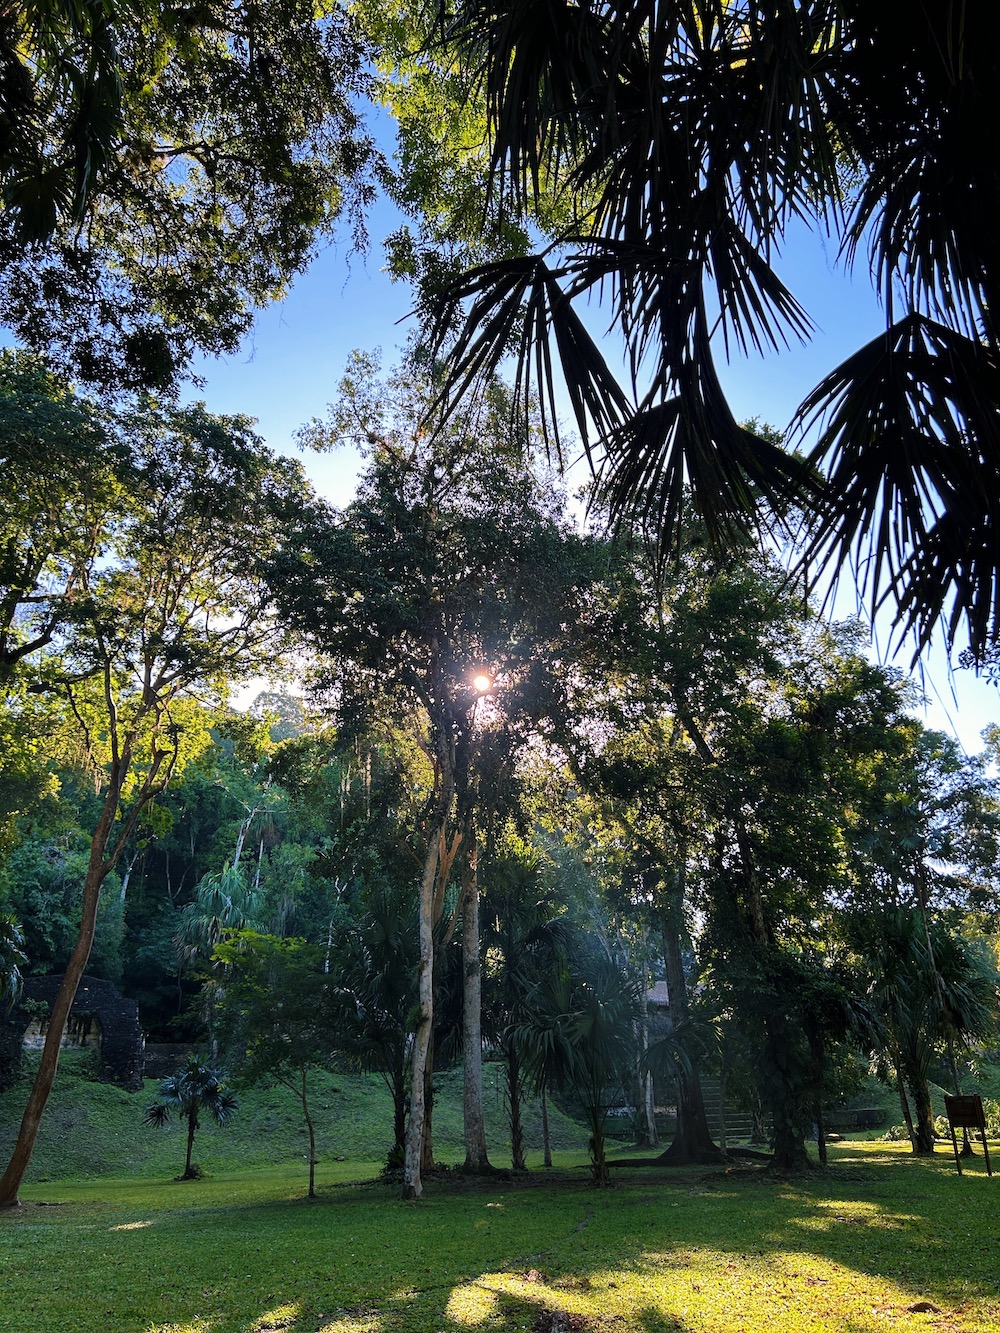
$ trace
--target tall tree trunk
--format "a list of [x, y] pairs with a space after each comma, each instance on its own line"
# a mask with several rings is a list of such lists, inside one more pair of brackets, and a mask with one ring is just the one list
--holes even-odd
[[647, 1135], [651, 1146], [659, 1146], [659, 1135], [656, 1123], [655, 1110], [655, 1094], [653, 1077], [651, 1073], [647, 1071], [643, 1081], [643, 1110], [645, 1118]]
[[911, 1143], [911, 1148], [914, 1153], [918, 1152], [916, 1132], [900, 1067], [897, 1062], [895, 1069], [897, 1093], [899, 1098], [901, 1110]]
[[195, 1174], [192, 1161], [193, 1155], [193, 1146], [198, 1126], [197, 1108], [193, 1108], [187, 1112], [187, 1136], [185, 1168], [182, 1179], [187, 1180], [192, 1178]]
[[750, 1141], [754, 1147], [762, 1147], [768, 1144], [768, 1135], [767, 1122], [764, 1104], [759, 1089], [752, 1088], [750, 1094], [751, 1130]]
[[425, 1077], [433, 1025], [433, 986], [434, 952], [433, 930], [434, 894], [441, 838], [444, 832], [443, 821], [432, 831], [428, 843], [420, 889], [419, 924], [418, 1018], [413, 1040], [411, 1064], [410, 1116], [407, 1132], [404, 1171], [404, 1198], [418, 1199], [422, 1192], [421, 1167], [426, 1109], [425, 1094]]
[[432, 1027], [424, 1073], [424, 1119], [420, 1161], [421, 1172], [426, 1175], [432, 1173], [435, 1168], [433, 1137], [433, 1116], [435, 1095], [433, 1082], [434, 1062], [434, 1035]]
[[822, 1103], [823, 1079], [825, 1060], [825, 1044], [822, 1034], [810, 1023], [807, 1028], [811, 1062], [811, 1074], [814, 1092], [814, 1113], [816, 1125], [818, 1157], [821, 1165], [828, 1165], [827, 1153], [826, 1130]]
[[543, 1080], [540, 1091], [543, 1140], [543, 1166], [551, 1169], [553, 1164], [548, 1109], [548, 1102], [546, 1085]]
[[907, 1069], [906, 1080], [912, 1097], [914, 1114], [913, 1123], [913, 1152], [918, 1155], [929, 1155], [934, 1153], [936, 1143], [933, 1125], [933, 1110], [929, 1087], [926, 1079], [918, 1069]]
[[805, 1144], [805, 1132], [794, 1075], [782, 1074], [788, 1067], [788, 1054], [797, 1037], [783, 1014], [768, 1013], [765, 1017], [765, 1035], [763, 1063], [769, 1075], [767, 1082], [771, 1094], [769, 1099], [772, 1118], [773, 1153], [771, 1166], [779, 1171], [796, 1172], [807, 1170], [812, 1166]]
[[[515, 1042], [509, 1037], [507, 1043], [506, 1075], [507, 1079], [509, 1115], [510, 1121], [512, 1169], [517, 1170], [526, 1170], [526, 1165], [522, 1116], [522, 1082], [520, 1062]], [[543, 1131], [547, 1136], [547, 1112], [543, 1089], [542, 1113], [543, 1117]]]
[[[651, 1076], [645, 1067], [645, 1059], [648, 1048], [648, 1024], [644, 999], [642, 1017], [635, 1023], [635, 1034], [638, 1059], [634, 1072], [633, 1081], [635, 1147], [640, 1148], [654, 1147], [659, 1143], [653, 1112], [652, 1083]], [[645, 976], [643, 982], [643, 997], [647, 989]]]
[[603, 1188], [610, 1187], [611, 1181], [606, 1155], [605, 1116], [603, 1107], [598, 1096], [587, 1109], [591, 1132], [589, 1147], [594, 1185]]
[[127, 755], [119, 764], [107, 791], [99, 820], [92, 839], [84, 890], [80, 924], [76, 943], [52, 1006], [39, 1065], [10, 1158], [0, 1184], [0, 1208], [19, 1206], [19, 1190], [34, 1149], [43, 1112], [52, 1088], [58, 1066], [61, 1043], [80, 982], [84, 974], [93, 946], [101, 886], [113, 867], [115, 857], [105, 858], [117, 815], [119, 796], [128, 764]]
[[463, 1118], [466, 1155], [463, 1170], [470, 1174], [484, 1174], [492, 1169], [488, 1160], [485, 1132], [483, 1102], [481, 1010], [482, 1006], [477, 848], [474, 818], [470, 813], [467, 823], [465, 838], [462, 949], [463, 977]]
[[[720, 1161], [723, 1156], [722, 1150], [714, 1143], [708, 1123], [700, 1078], [696, 1065], [685, 1068], [678, 1065], [676, 1073], [677, 1097], [677, 1126], [671, 1145], [655, 1160], [666, 1165], [680, 1165]], [[681, 870], [675, 876], [667, 904], [661, 916], [661, 922], [670, 1022], [674, 1031], [683, 1031], [691, 1018], [683, 962], [683, 908], [684, 876]]]
[[[637, 1046], [639, 1053], [639, 1064], [637, 1075], [636, 1117], [637, 1123], [637, 1146], [651, 1147], [658, 1146], [659, 1139], [655, 1118], [655, 1108], [652, 1076], [647, 1066], [647, 1056], [649, 1044], [649, 1006], [647, 1000], [649, 981], [649, 967], [644, 963], [642, 971], [642, 1005], [637, 1027]], [[648, 957], [648, 936], [643, 931], [643, 953]]]
[[300, 1070], [301, 1080], [300, 1099], [307, 1127], [309, 1146], [309, 1176], [308, 1197], [315, 1197], [315, 1168], [316, 1162], [315, 1139], [315, 1130], [308, 1103], [307, 1074], [306, 1066], [302, 1065]]

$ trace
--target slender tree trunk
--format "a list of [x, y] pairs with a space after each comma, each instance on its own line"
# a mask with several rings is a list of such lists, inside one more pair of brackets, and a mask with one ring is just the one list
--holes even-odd
[[651, 1134], [647, 1111], [647, 1093], [646, 1086], [649, 1075], [643, 1071], [641, 1062], [646, 1049], [644, 1024], [636, 1022], [634, 1031], [638, 1060], [632, 1074], [632, 1095], [634, 1103], [633, 1128], [636, 1148], [647, 1148], [653, 1146], [655, 1141]]
[[405, 1161], [406, 1143], [406, 1101], [405, 1066], [401, 1059], [393, 1078], [394, 1132], [393, 1165], [398, 1167]]
[[[678, 1066], [676, 1073], [677, 1097], [677, 1126], [671, 1145], [655, 1160], [666, 1165], [681, 1165], [719, 1161], [724, 1153], [714, 1142], [708, 1123], [700, 1078], [696, 1065], [686, 1068]], [[681, 871], [675, 876], [669, 900], [661, 919], [663, 945], [670, 1020], [673, 1030], [683, 1030], [689, 1021], [690, 1013], [682, 950], [684, 876]]]
[[901, 1110], [911, 1143], [911, 1149], [914, 1153], [918, 1153], [917, 1138], [903, 1078], [898, 1064], [895, 1069], [897, 1093], [899, 1098]]
[[435, 1168], [433, 1137], [433, 1114], [435, 1097], [433, 1082], [435, 1036], [432, 1028], [424, 1074], [424, 1120], [421, 1144], [421, 1172], [426, 1175], [432, 1173]]
[[[647, 998], [649, 979], [649, 969], [644, 963], [642, 971], [642, 1000], [641, 1011], [637, 1026], [637, 1047], [639, 1054], [639, 1062], [636, 1075], [636, 1106], [637, 1146], [646, 1147], [658, 1146], [659, 1138], [656, 1126], [652, 1076], [645, 1063], [649, 1044], [649, 1009]], [[648, 952], [648, 939], [644, 931], [643, 945], [644, 953]]]
[[606, 1146], [604, 1130], [604, 1111], [598, 1099], [588, 1109], [591, 1130], [590, 1151], [594, 1184], [603, 1188], [609, 1187], [611, 1183], [606, 1154]]
[[644, 1077], [643, 1095], [644, 1093], [643, 1110], [645, 1117], [647, 1135], [651, 1146], [659, 1146], [659, 1137], [655, 1114], [655, 1095], [653, 1078], [651, 1073], [647, 1071]]
[[754, 1089], [750, 1094], [751, 1102], [751, 1131], [750, 1142], [756, 1147], [764, 1147], [768, 1141], [768, 1136], [764, 1104], [758, 1090]]
[[933, 1126], [933, 1109], [927, 1080], [918, 1071], [908, 1072], [906, 1080], [913, 1100], [913, 1150], [916, 1155], [930, 1155], [934, 1153], [936, 1143]]
[[192, 1162], [193, 1150], [193, 1145], [198, 1127], [197, 1107], [189, 1110], [187, 1114], [187, 1137], [185, 1170], [182, 1178], [186, 1180], [191, 1179], [194, 1174]]
[[301, 1089], [299, 1094], [308, 1133], [309, 1147], [309, 1176], [308, 1197], [315, 1198], [315, 1167], [316, 1161], [314, 1124], [309, 1110], [307, 1091], [307, 1070], [305, 1066], [301, 1066], [300, 1070], [301, 1080]]
[[824, 1166], [828, 1165], [826, 1133], [822, 1102], [822, 1090], [825, 1059], [825, 1044], [821, 1034], [814, 1029], [808, 1031], [811, 1060], [811, 1072], [814, 1091], [814, 1111], [817, 1135], [817, 1147], [820, 1164]]
[[553, 1164], [552, 1156], [550, 1130], [548, 1112], [548, 1102], [546, 1086], [543, 1080], [540, 1091], [543, 1140], [543, 1163], [544, 1167], [551, 1169]]
[[234, 853], [232, 867], [235, 872], [238, 869], [242, 855], [245, 840], [252, 822], [255, 812], [251, 812], [244, 821], [241, 822]]
[[77, 940], [52, 1006], [39, 1065], [10, 1158], [0, 1184], [0, 1208], [19, 1206], [19, 1190], [34, 1149], [43, 1112], [52, 1088], [58, 1066], [61, 1041], [67, 1025], [74, 1000], [92, 950], [101, 886], [113, 866], [113, 860], [106, 860], [105, 855], [116, 818], [121, 785], [128, 763], [119, 766], [120, 772], [109, 786], [97, 827], [93, 836], [84, 887], [81, 917]]
[[430, 832], [420, 890], [419, 924], [418, 1018], [413, 1040], [411, 1068], [410, 1115], [407, 1131], [404, 1172], [404, 1198], [418, 1199], [422, 1193], [421, 1166], [426, 1108], [425, 1093], [425, 1076], [433, 1026], [433, 979], [434, 961], [433, 930], [434, 892], [443, 822]]
[[[515, 1043], [512, 1038], [508, 1038], [506, 1068], [511, 1136], [511, 1147], [512, 1169], [520, 1171], [526, 1169], [526, 1164], [522, 1115], [522, 1083], [520, 1062]], [[543, 1131], [547, 1134], [547, 1113], [543, 1089], [542, 1113], [543, 1117]]]
[[470, 1174], [482, 1174], [492, 1169], [488, 1160], [484, 1126], [481, 1015], [482, 1002], [477, 851], [475, 824], [470, 814], [465, 835], [466, 853], [464, 871], [462, 950], [463, 974], [463, 1112], [466, 1155], [463, 1170]]

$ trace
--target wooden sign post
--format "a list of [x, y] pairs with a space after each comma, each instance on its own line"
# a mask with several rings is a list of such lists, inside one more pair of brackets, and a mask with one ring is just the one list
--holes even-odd
[[978, 1129], [981, 1137], [988, 1175], [992, 1176], [989, 1154], [986, 1137], [985, 1117], [981, 1096], [978, 1094], [945, 1096], [945, 1108], [949, 1123], [958, 1173], [962, 1175], [962, 1167], [956, 1137], [956, 1128], [971, 1129]]

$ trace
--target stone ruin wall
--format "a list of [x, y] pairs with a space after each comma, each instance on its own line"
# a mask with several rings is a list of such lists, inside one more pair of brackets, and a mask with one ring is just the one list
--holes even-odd
[[[62, 1043], [63, 1047], [82, 1047], [94, 1050], [101, 1079], [132, 1091], [142, 1090], [144, 1074], [144, 1035], [139, 1024], [136, 1001], [120, 995], [112, 982], [84, 975], [81, 981]], [[9, 1088], [19, 1076], [23, 1049], [41, 1048], [45, 1034], [45, 1019], [35, 1012], [39, 1003], [51, 1006], [62, 980], [62, 975], [25, 978], [18, 1003], [8, 1013], [0, 1013], [0, 1092]]]

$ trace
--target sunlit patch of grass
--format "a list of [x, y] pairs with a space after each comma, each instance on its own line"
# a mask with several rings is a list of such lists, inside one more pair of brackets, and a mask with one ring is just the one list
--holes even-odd
[[134, 1221], [113, 1225], [108, 1229], [113, 1232], [118, 1231], [126, 1231], [142, 1229], [153, 1225], [150, 1220]]
[[303, 1311], [302, 1301], [278, 1304], [251, 1324], [248, 1333], [281, 1333], [294, 1328]]
[[[580, 1293], [584, 1288], [571, 1284], [558, 1289], [535, 1269], [526, 1273], [501, 1272], [484, 1274], [474, 1282], [453, 1292], [448, 1307], [449, 1316], [454, 1308], [465, 1308], [479, 1312], [479, 1318], [471, 1320], [467, 1317], [461, 1322], [482, 1324], [497, 1311], [506, 1313], [512, 1322], [504, 1327], [517, 1327], [517, 1312], [531, 1311], [537, 1316], [546, 1312], [550, 1314], [560, 1311], [569, 1315], [584, 1315], [590, 1321], [595, 1313], [587, 1301]], [[462, 1303], [473, 1293], [478, 1293], [466, 1308]]]
[[[541, 1326], [558, 1312], [593, 1330], [699, 1330], [705, 1333], [789, 1333], [849, 1330], [853, 1333], [882, 1333], [890, 1320], [895, 1329], [927, 1328], [927, 1312], [911, 1311], [916, 1297], [895, 1282], [878, 1282], [811, 1255], [787, 1254], [736, 1257], [724, 1251], [704, 1247], [644, 1256], [648, 1261], [628, 1269], [610, 1268], [570, 1280], [513, 1273], [489, 1273], [453, 1292], [446, 1311], [455, 1323], [466, 1327], [486, 1324], [497, 1308], [497, 1297], [506, 1297], [508, 1309], [532, 1312], [531, 1324]], [[946, 1324], [950, 1330], [989, 1326]]]
[[336, 1318], [329, 1322], [325, 1322], [318, 1327], [317, 1333], [380, 1333], [383, 1326], [380, 1318], [376, 1315], [369, 1316]]
[[451, 1293], [446, 1306], [446, 1315], [455, 1323], [464, 1327], [474, 1327], [482, 1324], [495, 1315], [498, 1308], [498, 1296], [497, 1291], [485, 1283], [475, 1282], [454, 1289]]
[[815, 1214], [794, 1219], [794, 1225], [805, 1230], [822, 1231], [845, 1226], [853, 1226], [889, 1230], [899, 1230], [911, 1225], [918, 1225], [921, 1219], [914, 1213], [897, 1211], [871, 1201], [853, 1201], [849, 1203], [841, 1199], [825, 1200], [819, 1199], [812, 1202]]

